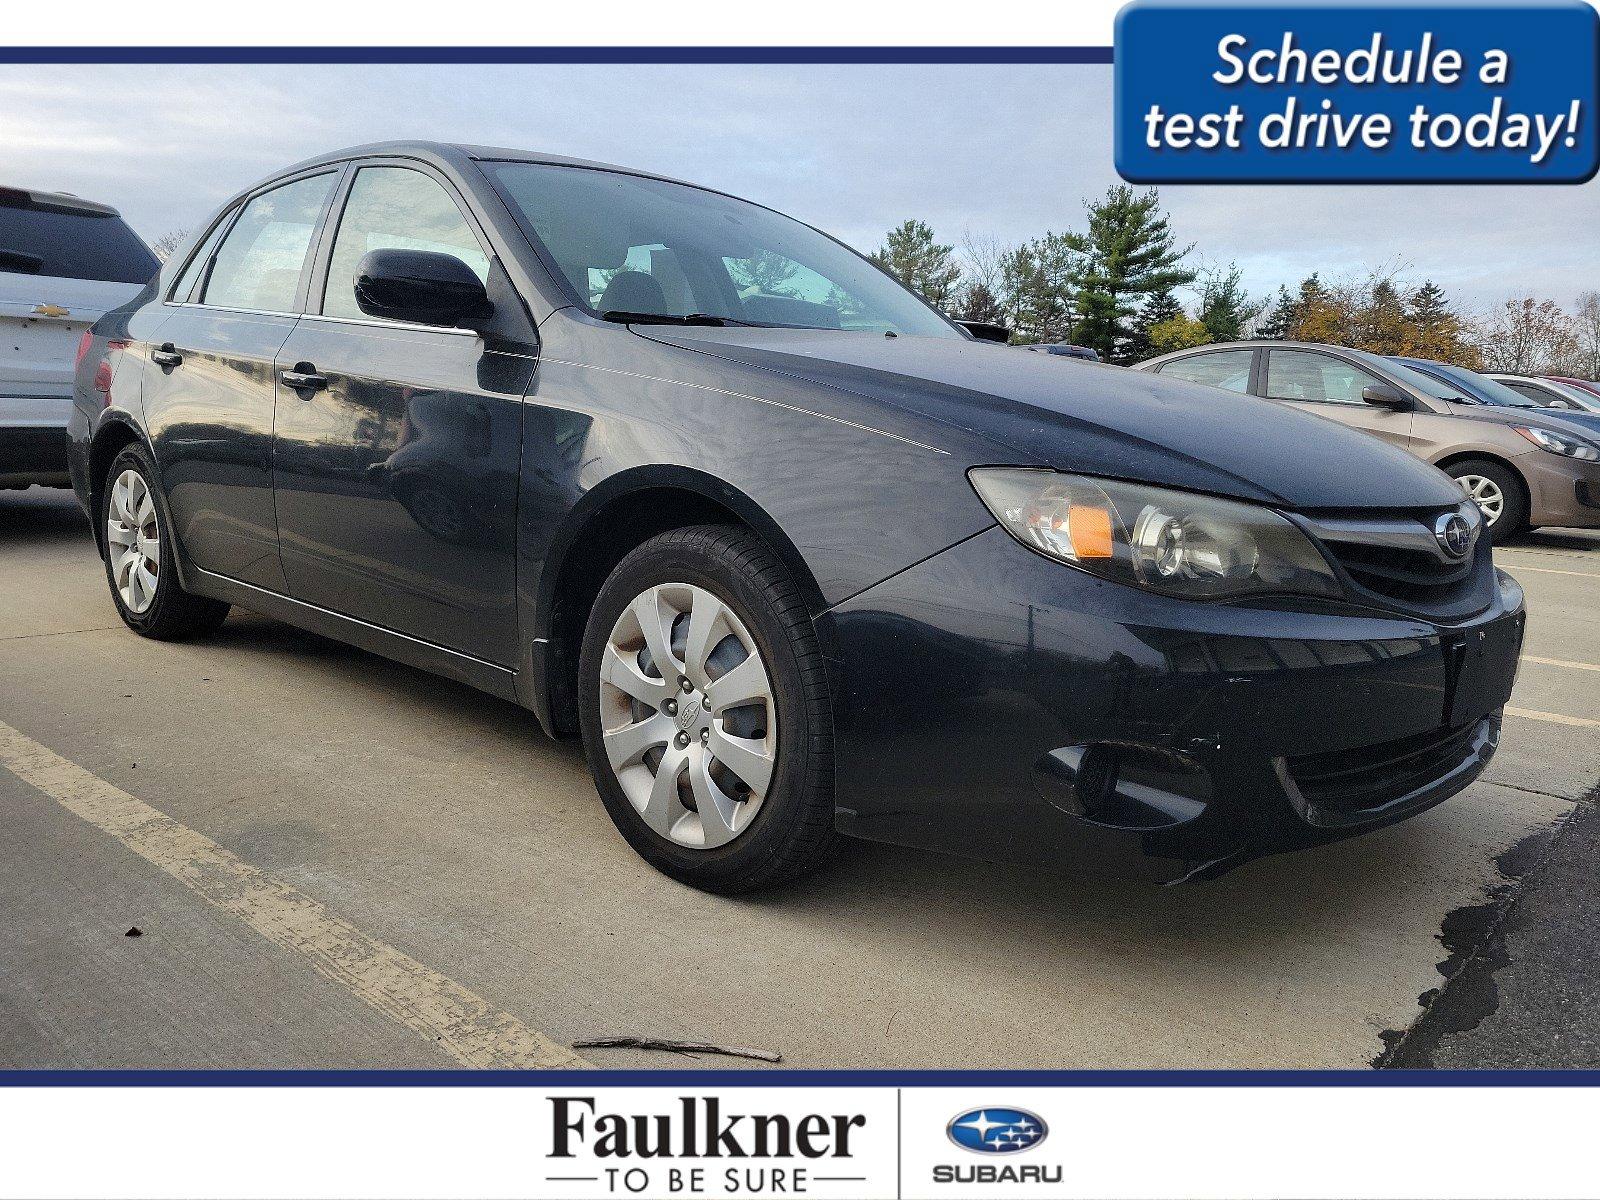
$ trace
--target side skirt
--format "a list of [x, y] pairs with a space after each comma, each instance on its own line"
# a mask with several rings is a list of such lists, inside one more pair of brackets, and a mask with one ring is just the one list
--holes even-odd
[[283, 622], [417, 668], [467, 684], [499, 698], [520, 703], [514, 671], [468, 655], [352, 618], [190, 565], [182, 574], [185, 589], [264, 614]]

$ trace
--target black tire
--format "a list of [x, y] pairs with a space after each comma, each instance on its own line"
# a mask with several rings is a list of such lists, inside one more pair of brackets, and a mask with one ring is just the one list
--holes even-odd
[[146, 449], [136, 442], [123, 449], [115, 458], [104, 479], [98, 516], [100, 537], [106, 541], [114, 485], [126, 470], [136, 471], [151, 494], [159, 536], [158, 568], [154, 599], [143, 612], [134, 611], [124, 600], [117, 585], [112, 547], [106, 545], [105, 570], [113, 602], [123, 622], [139, 635], [160, 640], [183, 640], [211, 633], [220, 626], [230, 610], [227, 603], [191, 594], [180, 586], [175, 561], [176, 548], [171, 523], [157, 480], [157, 475]]
[[[599, 794], [617, 828], [640, 856], [661, 872], [698, 889], [725, 895], [768, 888], [817, 868], [835, 848], [832, 724], [825, 668], [807, 606], [791, 575], [762, 542], [744, 529], [726, 526], [696, 526], [659, 534], [626, 555], [602, 586], [586, 624], [579, 666], [579, 712], [586, 754]], [[725, 844], [710, 850], [683, 846], [653, 831], [630, 802], [608, 760], [602, 734], [600, 671], [602, 652], [623, 609], [654, 585], [679, 582], [703, 588], [731, 609], [748, 630], [768, 668], [779, 738], [772, 783], [749, 827]]]
[[1494, 461], [1469, 459], [1453, 463], [1447, 469], [1447, 474], [1458, 480], [1468, 476], [1478, 476], [1492, 481], [1504, 497], [1503, 506], [1499, 517], [1485, 526], [1485, 533], [1494, 545], [1503, 545], [1510, 540], [1527, 532], [1529, 528], [1529, 504], [1525, 484], [1514, 471]]

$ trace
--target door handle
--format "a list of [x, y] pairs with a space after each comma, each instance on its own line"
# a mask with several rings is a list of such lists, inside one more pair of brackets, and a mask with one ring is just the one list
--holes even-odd
[[[302, 362], [296, 364], [294, 368], [282, 371], [280, 377], [286, 386], [296, 391], [309, 394], [327, 388], [327, 378], [318, 373], [312, 364]], [[309, 395], [303, 395], [302, 399], [309, 398]]]
[[177, 351], [173, 343], [167, 342], [151, 352], [151, 360], [162, 367], [177, 367], [183, 363], [183, 355]]

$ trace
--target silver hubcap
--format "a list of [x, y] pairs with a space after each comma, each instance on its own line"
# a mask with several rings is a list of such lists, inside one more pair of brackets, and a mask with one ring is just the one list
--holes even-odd
[[671, 582], [652, 588], [635, 598], [616, 621], [605, 648], [600, 673], [600, 708], [605, 752], [618, 781], [631, 804], [655, 833], [687, 848], [710, 849], [728, 843], [750, 828], [772, 784], [778, 744], [777, 714], [769, 676], [751, 634], [730, 607], [703, 588]]
[[112, 488], [107, 514], [107, 541], [115, 587], [128, 610], [137, 614], [147, 611], [155, 599], [159, 581], [160, 550], [159, 531], [154, 503], [145, 481], [137, 471], [128, 468], [118, 477]]
[[1487, 524], [1492, 525], [1498, 520], [1503, 511], [1505, 500], [1502, 490], [1494, 481], [1482, 476], [1469, 474], [1458, 477], [1458, 482], [1467, 496], [1475, 502], [1481, 511]]

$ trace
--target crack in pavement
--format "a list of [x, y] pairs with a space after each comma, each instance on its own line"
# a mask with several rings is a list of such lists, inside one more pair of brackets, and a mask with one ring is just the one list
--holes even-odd
[[1495, 859], [1504, 881], [1490, 888], [1483, 902], [1458, 908], [1446, 916], [1438, 938], [1449, 954], [1437, 965], [1443, 982], [1417, 998], [1422, 1010], [1407, 1029], [1382, 1031], [1384, 1050], [1371, 1062], [1378, 1069], [1434, 1068], [1435, 1056], [1446, 1039], [1476, 1029], [1499, 1010], [1501, 997], [1496, 975], [1513, 963], [1506, 939], [1527, 899], [1540, 884], [1569, 839], [1585, 824], [1600, 818], [1600, 785], [1598, 781], [1556, 825], [1529, 835]]

